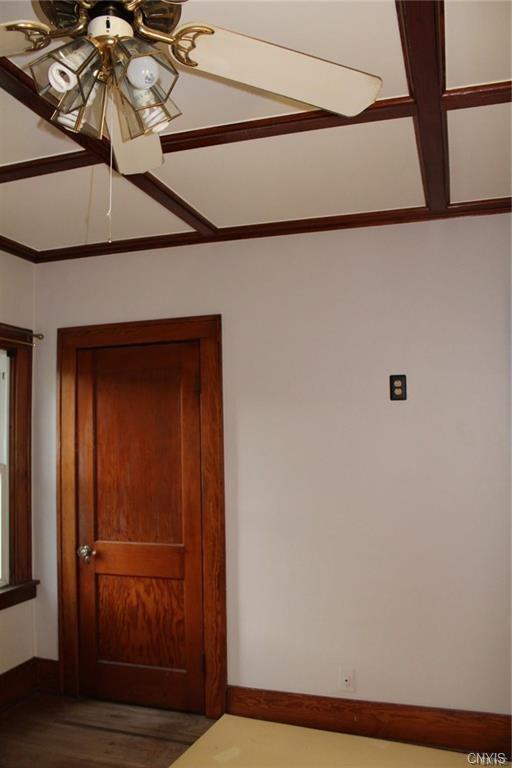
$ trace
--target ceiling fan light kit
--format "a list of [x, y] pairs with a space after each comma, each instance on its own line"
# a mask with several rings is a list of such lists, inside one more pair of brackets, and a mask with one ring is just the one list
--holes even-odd
[[173, 119], [182, 113], [170, 98], [171, 92], [178, 78], [178, 73], [165, 55], [146, 41], [134, 38], [119, 39], [113, 51], [113, 78], [120, 97], [122, 122], [126, 127], [124, 140], [130, 140], [147, 133], [154, 132], [158, 133], [165, 129]]
[[81, 37], [55, 49], [31, 63], [30, 68], [38, 94], [65, 114], [85, 106], [90, 96], [102, 66], [102, 57], [99, 48], [87, 38]]
[[81, 108], [65, 113], [58, 109], [52, 115], [52, 121], [75, 133], [81, 133], [96, 138], [101, 138], [106, 132], [106, 116], [108, 103], [109, 89], [106, 82], [97, 79], [94, 84], [87, 101]]
[[87, 37], [80, 37], [42, 56], [31, 64], [30, 68], [39, 95], [56, 107], [52, 120], [71, 131], [84, 133], [100, 139], [111, 132], [107, 113], [109, 102], [117, 112], [122, 141], [127, 142], [146, 134], [161, 132], [181, 113], [169, 96], [178, 78], [178, 73], [165, 54], [145, 40], [134, 37], [131, 25], [121, 16], [114, 15], [115, 7], [108, 6], [104, 13], [91, 19], [87, 29]]
[[[111, 140], [118, 170], [122, 173], [137, 173], [153, 169], [164, 162], [158, 136], [181, 112], [169, 96], [179, 77], [172, 60], [186, 67], [347, 116], [357, 115], [375, 101], [382, 84], [379, 77], [207, 24], [188, 24], [176, 30], [181, 14], [181, 0], [42, 0], [33, 3], [39, 16], [41, 12], [52, 26], [34, 21], [15, 21], [0, 25], [0, 56], [39, 50], [58, 38], [73, 39], [39, 58], [30, 67], [38, 94], [55, 107], [53, 121], [69, 130], [101, 138], [108, 135]], [[154, 45], [165, 44], [167, 54]]]

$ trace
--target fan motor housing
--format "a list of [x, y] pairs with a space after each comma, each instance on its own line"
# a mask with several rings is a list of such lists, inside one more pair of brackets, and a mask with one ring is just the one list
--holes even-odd
[[[170, 0], [146, 0], [140, 5], [145, 25], [152, 30], [169, 34], [174, 30], [180, 19], [182, 10], [181, 5]], [[75, 0], [40, 0], [39, 7], [52, 26], [63, 30], [74, 27], [79, 19], [80, 3]], [[122, 0], [96, 0], [88, 11], [88, 15], [91, 23], [102, 17], [114, 18], [131, 25], [134, 15], [126, 9], [125, 4]], [[119, 34], [111, 31], [109, 32], [88, 32], [94, 36], [101, 34]], [[123, 35], [134, 33], [130, 32]]]
[[89, 18], [93, 20], [94, 19], [101, 16], [108, 16], [121, 18], [128, 22], [133, 21], [133, 13], [127, 10], [124, 4], [118, 0], [98, 0], [88, 12]]
[[129, 37], [133, 36], [133, 29], [129, 22], [118, 16], [107, 13], [95, 17], [89, 22], [88, 29], [88, 35], [95, 38], [104, 37]]

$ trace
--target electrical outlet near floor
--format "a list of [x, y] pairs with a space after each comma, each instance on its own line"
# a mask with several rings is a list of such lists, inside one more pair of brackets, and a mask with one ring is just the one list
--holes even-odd
[[342, 667], [340, 667], [339, 672], [339, 685], [340, 689], [346, 693], [350, 693], [355, 692], [356, 687], [355, 674], [355, 670]]

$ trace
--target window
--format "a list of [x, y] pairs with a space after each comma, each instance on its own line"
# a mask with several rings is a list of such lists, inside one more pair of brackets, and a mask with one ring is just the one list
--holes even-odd
[[0, 587], [6, 586], [9, 581], [9, 485], [8, 481], [9, 459], [9, 360], [6, 350], [0, 350]]
[[32, 579], [31, 560], [31, 394], [32, 384], [32, 343], [33, 335], [31, 331], [0, 323], [0, 610], [35, 597], [37, 582]]

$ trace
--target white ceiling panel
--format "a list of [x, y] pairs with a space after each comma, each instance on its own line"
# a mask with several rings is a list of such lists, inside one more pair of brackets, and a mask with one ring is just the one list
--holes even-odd
[[451, 195], [452, 202], [458, 202], [511, 196], [511, 104], [498, 104], [496, 105], [449, 111], [448, 121]]
[[446, 66], [447, 88], [506, 80], [511, 79], [511, 51], [512, 5], [509, 0], [446, 0], [445, 6]]
[[425, 205], [412, 119], [398, 119], [295, 134], [211, 147], [167, 155], [165, 165], [156, 174], [216, 225], [224, 226], [418, 206]]
[[31, 0], [1, 0], [0, 5], [0, 22], [4, 23], [14, 19], [33, 20], [38, 20], [38, 18], [34, 11], [34, 10]]
[[57, 154], [76, 151], [81, 149], [76, 143], [61, 132], [41, 119], [30, 110], [0, 88], [0, 165], [14, 163]]
[[[109, 173], [106, 166], [97, 166], [84, 168], [7, 183], [0, 185], [0, 230], [4, 236], [37, 249], [46, 249], [104, 241], [108, 239], [109, 228], [106, 213], [109, 206]], [[187, 225], [116, 173], [113, 180], [112, 240], [191, 231]]]

